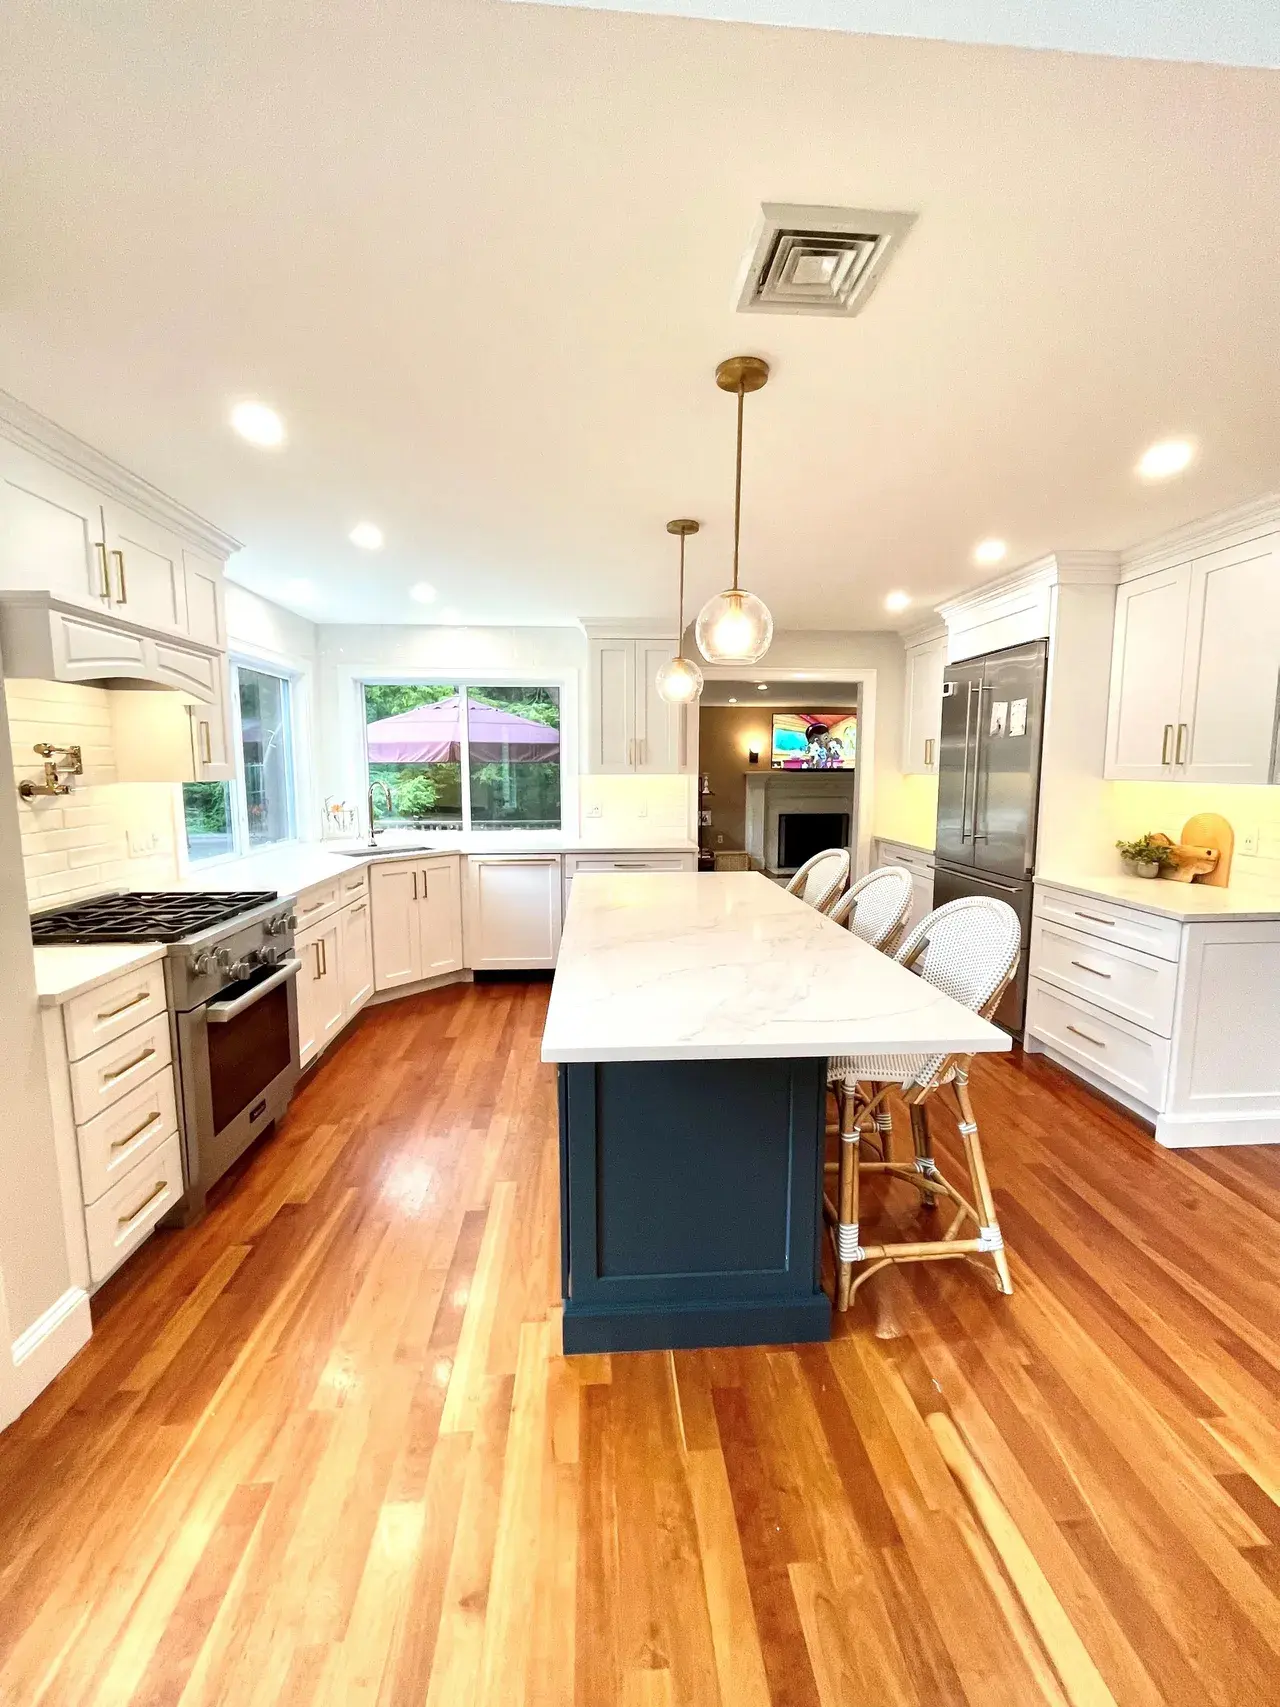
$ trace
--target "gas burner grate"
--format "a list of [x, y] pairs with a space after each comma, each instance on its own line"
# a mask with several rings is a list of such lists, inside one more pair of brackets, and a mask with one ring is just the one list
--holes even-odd
[[215, 927], [277, 899], [276, 891], [223, 893], [203, 892], [132, 893], [94, 898], [63, 909], [34, 916], [31, 921], [33, 943], [37, 945], [148, 942], [173, 943]]

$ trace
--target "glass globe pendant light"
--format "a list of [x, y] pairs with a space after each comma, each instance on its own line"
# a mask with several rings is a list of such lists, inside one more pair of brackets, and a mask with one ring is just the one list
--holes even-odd
[[679, 537], [679, 560], [677, 654], [660, 667], [655, 678], [658, 693], [663, 700], [672, 704], [683, 704], [695, 700], [701, 693], [703, 686], [703, 676], [696, 664], [682, 656], [684, 622], [683, 610], [685, 539], [699, 531], [699, 522], [689, 519], [675, 519], [667, 522], [667, 532]]
[[735, 474], [733, 574], [731, 588], [710, 599], [699, 613], [695, 627], [695, 640], [704, 658], [711, 664], [754, 664], [766, 654], [773, 637], [773, 618], [761, 599], [739, 588], [739, 558], [744, 394], [761, 389], [769, 377], [769, 365], [757, 356], [737, 356], [720, 363], [716, 370], [716, 382], [721, 389], [737, 393], [737, 432]]

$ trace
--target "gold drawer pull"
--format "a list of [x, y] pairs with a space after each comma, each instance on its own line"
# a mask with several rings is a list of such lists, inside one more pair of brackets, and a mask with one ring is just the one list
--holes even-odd
[[1070, 964], [1099, 978], [1109, 980], [1112, 978], [1112, 974], [1100, 970], [1078, 960], [1072, 959]]
[[150, 1002], [153, 993], [149, 988], [113, 1009], [98, 1012], [96, 1016], [98, 1021], [108, 1021], [137, 1006]]
[[136, 1209], [129, 1214], [118, 1218], [118, 1228], [125, 1229], [138, 1220], [168, 1189], [168, 1180], [163, 1178]]
[[123, 551], [119, 549], [112, 549], [110, 555], [116, 562], [118, 573], [118, 604], [127, 604], [127, 589], [125, 560]]
[[1112, 928], [1116, 927], [1117, 921], [1077, 909], [1074, 915]]
[[300, 908], [299, 911], [304, 916], [319, 909], [326, 904], [326, 898], [323, 897], [316, 902]]
[[1093, 1045], [1099, 1048], [1103, 1048], [1107, 1047], [1105, 1042], [1096, 1038], [1074, 1026], [1075, 1025], [1067, 1024], [1066, 1029]]
[[105, 542], [96, 542], [96, 549], [100, 556], [101, 589], [99, 595], [103, 600], [109, 602], [111, 597], [111, 587], [108, 554]]
[[110, 1148], [113, 1152], [126, 1148], [160, 1121], [162, 1112], [158, 1109], [127, 1135], [111, 1142]]
[[148, 1059], [156, 1054], [155, 1046], [147, 1046], [138, 1056], [121, 1068], [102, 1075], [102, 1083], [107, 1084], [112, 1083], [125, 1076]]

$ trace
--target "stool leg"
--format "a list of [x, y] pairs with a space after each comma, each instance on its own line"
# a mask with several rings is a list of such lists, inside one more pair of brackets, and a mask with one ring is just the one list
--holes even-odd
[[840, 1101], [840, 1141], [838, 1187], [837, 1268], [836, 1303], [838, 1311], [845, 1312], [849, 1304], [854, 1256], [859, 1240], [859, 1153], [860, 1133], [857, 1109], [856, 1082], [851, 1078], [845, 1078]]
[[[929, 1131], [926, 1105], [912, 1101], [909, 1105], [909, 1109], [917, 1171], [926, 1183], [936, 1170], [933, 1161], [932, 1139]], [[936, 1207], [936, 1194], [925, 1183], [921, 1189], [924, 1210], [933, 1211]]]
[[982, 1217], [979, 1236], [991, 1240], [990, 1253], [993, 1259], [1000, 1291], [1008, 1295], [1013, 1291], [1010, 1271], [1001, 1236], [980, 1143], [978, 1129], [968, 1087], [968, 1074], [962, 1071], [958, 1073], [954, 1082], [956, 1095], [962, 1116], [959, 1127], [964, 1143], [975, 1203]]
[[880, 1102], [874, 1116], [874, 1123], [880, 1142], [882, 1159], [887, 1162], [892, 1159], [892, 1147], [893, 1129], [892, 1116], [887, 1100]]

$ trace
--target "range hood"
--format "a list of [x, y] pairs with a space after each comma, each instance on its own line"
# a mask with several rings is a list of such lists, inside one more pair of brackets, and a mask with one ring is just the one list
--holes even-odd
[[43, 591], [0, 593], [0, 667], [5, 678], [47, 680], [126, 690], [169, 690], [206, 704], [219, 702], [220, 651], [96, 613]]

